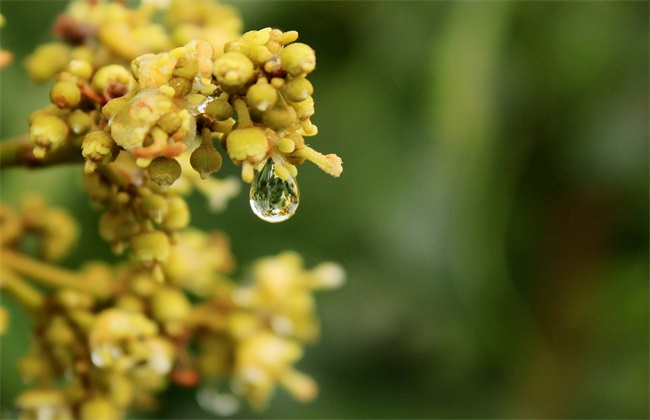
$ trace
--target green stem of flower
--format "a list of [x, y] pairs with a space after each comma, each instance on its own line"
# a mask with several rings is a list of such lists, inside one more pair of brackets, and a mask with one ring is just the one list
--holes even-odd
[[87, 279], [71, 271], [50, 265], [46, 263], [32, 259], [11, 251], [3, 251], [2, 256], [2, 263], [5, 267], [32, 279], [44, 285], [56, 288], [71, 288], [102, 296], [106, 296], [111, 293], [111, 289], [110, 285], [103, 282], [96, 282], [95, 279]]
[[23, 279], [13, 272], [4, 267], [0, 267], [0, 289], [10, 295], [22, 306], [29, 312], [34, 313], [38, 312], [43, 307], [44, 299], [43, 295], [37, 290], [23, 280]]
[[13, 167], [44, 167], [59, 164], [78, 163], [83, 162], [83, 157], [80, 151], [79, 147], [70, 145], [63, 146], [49, 152], [44, 158], [40, 159], [36, 158], [33, 153], [33, 149], [34, 145], [27, 134], [2, 141], [0, 143], [0, 169], [5, 169]]
[[201, 132], [202, 141], [202, 145], [213, 145], [213, 140], [212, 133], [209, 128], [204, 128]]
[[239, 128], [243, 128], [252, 127], [253, 125], [248, 109], [244, 101], [240, 99], [236, 99], [234, 102], [234, 106], [237, 113], [238, 120], [239, 124]]

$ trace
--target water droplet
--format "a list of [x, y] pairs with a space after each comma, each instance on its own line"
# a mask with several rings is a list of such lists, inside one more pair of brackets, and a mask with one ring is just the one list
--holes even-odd
[[227, 417], [236, 414], [240, 408], [240, 401], [238, 397], [234, 395], [227, 381], [222, 380], [220, 381], [213, 381], [199, 388], [196, 393], [197, 401], [203, 410], [221, 417]]
[[284, 221], [290, 218], [295, 213], [299, 203], [299, 193], [298, 186], [294, 178], [289, 175], [286, 180], [281, 179], [275, 172], [273, 159], [269, 158], [265, 164], [261, 171], [256, 171], [255, 177], [251, 185], [250, 194], [250, 204], [253, 211], [260, 219], [272, 223], [276, 223]]

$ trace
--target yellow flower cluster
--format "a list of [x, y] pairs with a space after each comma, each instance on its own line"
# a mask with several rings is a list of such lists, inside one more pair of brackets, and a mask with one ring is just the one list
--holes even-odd
[[[219, 414], [230, 413], [241, 398], [258, 410], [265, 407], [279, 384], [300, 400], [314, 399], [318, 389], [314, 380], [294, 368], [306, 345], [319, 337], [313, 292], [342, 284], [345, 275], [339, 266], [327, 262], [307, 271], [299, 255], [289, 252], [257, 261], [243, 285], [229, 278], [235, 267], [227, 238], [221, 233], [206, 233], [189, 227], [191, 213], [183, 196], [196, 188], [208, 197], [213, 208], [220, 209], [239, 191], [240, 180], [209, 177], [221, 168], [223, 159], [215, 144], [241, 169], [241, 178], [251, 185], [250, 201], [255, 214], [274, 223], [289, 218], [298, 206], [297, 166], [309, 159], [334, 177], [342, 173], [341, 159], [334, 154], [324, 155], [306, 145], [305, 137], [315, 135], [313, 87], [307, 77], [317, 66], [314, 49], [297, 41], [299, 33], [268, 28], [241, 34], [241, 20], [234, 8], [209, 0], [144, 1], [133, 10], [123, 1], [74, 0], [56, 22], [55, 32], [63, 41], [40, 46], [26, 61], [29, 74], [37, 81], [55, 79], [50, 91], [50, 105], [31, 113], [28, 144], [32, 157], [21, 147], [14, 158], [28, 164], [84, 161], [84, 187], [93, 202], [104, 209], [99, 221], [99, 234], [119, 254], [129, 250], [129, 259], [114, 267], [104, 263], [89, 263], [77, 271], [65, 270], [25, 256], [34, 253], [23, 246], [25, 234], [37, 234], [39, 248], [35, 254], [49, 262], [65, 257], [78, 233], [70, 216], [35, 199], [27, 200], [19, 213], [0, 205], [0, 245], [6, 267], [0, 267], [0, 288], [18, 299], [35, 318], [33, 348], [19, 363], [20, 374], [35, 387], [16, 400], [24, 418], [121, 418], [132, 408], [155, 408], [157, 394], [171, 382], [184, 386], [202, 385], [198, 398], [202, 406]], [[58, 290], [48, 297], [29, 284], [30, 279]], [[226, 386], [229, 395], [210, 390], [215, 382]], [[6, 323], [0, 309], [0, 333]]]
[[75, 0], [70, 2], [66, 12], [59, 16], [53, 32], [63, 40], [42, 45], [27, 59], [26, 64], [30, 77], [39, 82], [44, 82], [52, 78], [64, 68], [67, 62], [74, 59], [86, 61], [96, 68], [111, 64], [127, 64], [140, 55], [165, 51], [185, 44], [194, 39], [202, 39], [210, 43], [216, 52], [222, 51], [224, 44], [240, 35], [242, 22], [238, 12], [230, 6], [202, 0], [144, 1], [136, 8], [129, 8], [126, 2], [101, 0], [92, 1], [84, 0]]
[[[59, 17], [56, 32], [73, 46], [61, 43], [41, 46], [26, 62], [33, 78], [43, 81], [57, 75], [50, 94], [52, 105], [32, 114], [30, 136], [34, 144], [34, 156], [40, 159], [63, 145], [73, 146], [81, 144], [87, 173], [112, 161], [122, 149], [136, 157], [138, 166], [146, 167], [157, 157], [175, 158], [202, 145], [194, 153], [192, 167], [204, 178], [221, 167], [221, 157], [211, 142], [217, 138], [234, 163], [242, 166], [242, 179], [249, 184], [253, 180], [255, 168], [270, 157], [275, 163], [275, 174], [283, 180], [297, 176], [297, 165], [310, 159], [330, 175], [339, 176], [342, 170], [341, 159], [334, 155], [322, 155], [305, 144], [304, 136], [314, 136], [318, 130], [310, 120], [314, 113], [313, 87], [307, 77], [316, 67], [315, 51], [307, 45], [296, 41], [299, 35], [294, 31], [285, 32], [269, 28], [248, 32], [237, 38], [242, 23], [232, 8], [209, 1], [171, 2], [167, 8], [167, 20], [172, 36], [151, 20], [156, 11], [155, 3], [146, 2], [136, 9], [129, 9], [121, 3], [73, 1], [66, 13]], [[174, 49], [171, 39], [188, 42]], [[189, 39], [188, 33], [205, 40]], [[124, 65], [130, 59], [130, 68]]]
[[[151, 409], [156, 407], [156, 395], [172, 382], [182, 386], [204, 385], [199, 391], [199, 399], [207, 410], [224, 413], [224, 396], [210, 394], [209, 387], [217, 381], [225, 382], [230, 390], [230, 407], [242, 398], [256, 409], [264, 409], [279, 384], [297, 399], [307, 401], [317, 396], [317, 385], [313, 379], [295, 369], [294, 365], [303, 355], [303, 345], [316, 340], [319, 334], [313, 291], [340, 286], [345, 278], [342, 269], [333, 263], [324, 263], [306, 271], [299, 255], [291, 252], [261, 259], [253, 264], [245, 284], [239, 286], [228, 277], [235, 267], [228, 240], [222, 233], [207, 234], [194, 229], [187, 229], [176, 234], [167, 260], [160, 263], [167, 283], [160, 282], [153, 271], [134, 259], [113, 268], [103, 263], [88, 263], [77, 273], [57, 271], [41, 272], [33, 267], [26, 270], [14, 258], [15, 243], [7, 242], [2, 247], [12, 276], [24, 276], [62, 285], [57, 292], [31, 308], [36, 316], [32, 348], [17, 364], [23, 380], [35, 387], [19, 395], [17, 405], [23, 410], [21, 418], [39, 418], [47, 413], [58, 419], [87, 418], [122, 418], [130, 408]], [[0, 233], [4, 239], [12, 225], [3, 223]], [[27, 209], [24, 217], [44, 215]], [[159, 205], [144, 207], [157, 214]], [[188, 295], [193, 295], [201, 301], [195, 304]], [[97, 288], [89, 289], [86, 285], [90, 280]]]

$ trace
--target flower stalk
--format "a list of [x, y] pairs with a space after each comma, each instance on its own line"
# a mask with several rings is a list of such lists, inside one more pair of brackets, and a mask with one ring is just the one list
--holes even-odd
[[45, 300], [43, 295], [36, 289], [25, 281], [19, 276], [5, 267], [0, 267], [0, 290], [5, 292], [13, 298], [30, 313], [35, 314], [41, 311]]
[[83, 276], [62, 268], [33, 259], [9, 250], [3, 250], [2, 255], [2, 261], [5, 271], [11, 270], [49, 287], [56, 288], [68, 288], [90, 293], [97, 296], [105, 296], [110, 295], [113, 289], [110, 284], [99, 282], [94, 279], [87, 279]]

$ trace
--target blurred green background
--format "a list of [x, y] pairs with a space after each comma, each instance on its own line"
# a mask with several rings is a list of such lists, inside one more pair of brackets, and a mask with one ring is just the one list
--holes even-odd
[[[336, 181], [308, 164], [300, 169], [301, 205], [294, 219], [279, 225], [265, 224], [252, 214], [244, 191], [223, 214], [211, 214], [201, 196], [192, 197], [193, 225], [205, 229], [221, 229], [231, 236], [235, 255], [242, 267], [257, 257], [293, 248], [303, 254], [309, 266], [324, 260], [338, 261], [347, 269], [348, 283], [340, 290], [319, 295], [323, 334], [320, 344], [309, 349], [298, 367], [317, 378], [322, 391], [315, 402], [304, 405], [279, 392], [266, 413], [241, 412], [240, 417], [289, 418], [648, 418], [649, 383], [648, 196], [649, 65], [649, 2], [234, 2], [241, 11], [247, 30], [269, 26], [298, 30], [302, 39], [317, 51], [318, 67], [312, 77], [319, 133], [309, 143], [321, 152], [339, 154], [344, 160], [344, 174]], [[49, 40], [53, 17], [65, 8], [65, 2], [1, 1], [0, 7], [8, 22], [2, 32], [2, 46], [14, 52], [17, 61], [1, 73], [1, 139], [26, 132], [29, 112], [47, 103], [48, 87], [28, 83], [20, 63], [37, 43]], [[2, 201], [16, 203], [22, 193], [39, 192], [73, 212], [84, 227], [78, 252], [66, 261], [70, 268], [111, 253], [95, 232], [98, 215], [80, 189], [77, 168], [58, 168], [38, 171], [2, 171]], [[2, 404], [5, 408], [20, 389], [14, 363], [28, 345], [27, 320], [6, 299], [2, 304], [13, 309], [10, 331], [2, 340]], [[208, 418], [189, 391], [174, 387], [152, 418]], [[225, 165], [224, 173], [237, 173], [231, 165]]]

